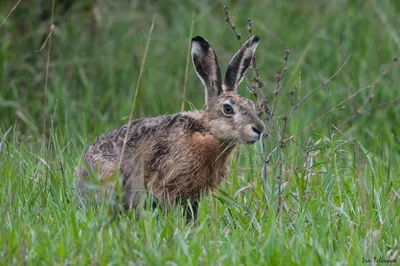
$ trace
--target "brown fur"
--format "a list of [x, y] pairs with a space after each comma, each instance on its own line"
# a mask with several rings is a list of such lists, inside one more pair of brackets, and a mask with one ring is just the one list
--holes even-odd
[[[207, 110], [187, 112], [151, 118], [140, 118], [131, 122], [128, 133], [127, 125], [96, 138], [95, 142], [89, 146], [84, 158], [86, 165], [79, 166], [77, 173], [77, 186], [80, 192], [86, 192], [91, 175], [97, 177], [100, 184], [115, 183], [115, 174], [119, 171], [124, 192], [124, 202], [127, 208], [132, 208], [136, 206], [144, 192], [149, 191], [169, 208], [178, 199], [188, 199], [195, 203], [202, 192], [213, 191], [226, 177], [233, 149], [240, 143], [254, 143], [264, 129], [264, 125], [255, 113], [254, 104], [250, 101], [236, 94], [235, 88], [230, 88], [222, 85], [217, 59], [211, 46], [201, 37], [194, 38], [193, 58], [195, 67], [207, 90]], [[248, 67], [249, 57], [253, 55], [258, 39], [253, 39], [248, 41], [234, 57], [229, 65], [241, 73], [226, 73], [229, 79], [235, 78], [239, 80], [228, 80], [227, 84], [239, 84]], [[235, 111], [231, 114], [226, 114], [223, 108], [228, 104]], [[126, 148], [122, 150], [124, 139], [127, 133]], [[116, 168], [122, 155], [120, 169]]]

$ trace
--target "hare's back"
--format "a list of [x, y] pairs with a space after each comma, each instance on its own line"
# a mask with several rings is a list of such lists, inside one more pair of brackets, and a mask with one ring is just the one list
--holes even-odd
[[[193, 117], [183, 114], [175, 114], [149, 118], [140, 118], [131, 122], [124, 151], [124, 156], [131, 156], [142, 149], [150, 146], [157, 142], [161, 142], [168, 143], [169, 141], [176, 142], [177, 139], [197, 132], [199, 133], [203, 133], [207, 130], [202, 127], [201, 123]], [[128, 129], [128, 125], [123, 126], [96, 138], [92, 145], [90, 145], [86, 153], [85, 160], [90, 166], [102, 161], [117, 162], [120, 158], [126, 135]]]

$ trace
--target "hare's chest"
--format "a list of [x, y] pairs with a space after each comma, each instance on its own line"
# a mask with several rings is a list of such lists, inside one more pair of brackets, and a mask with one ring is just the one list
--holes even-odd
[[197, 132], [192, 135], [190, 143], [191, 148], [198, 154], [196, 155], [200, 157], [204, 156], [206, 158], [211, 157], [218, 156], [221, 151], [222, 153], [221, 147], [222, 149], [222, 142], [214, 136], [211, 134], [203, 134], [199, 132]]
[[206, 191], [216, 188], [226, 176], [228, 165], [229, 167], [230, 156], [232, 149], [223, 147], [221, 141], [210, 134], [205, 134], [196, 132], [184, 140], [168, 146], [169, 148], [167, 152], [153, 162], [153, 166], [150, 170], [147, 180], [147, 186], [153, 190], [156, 194], [168, 194], [173, 198], [178, 195], [183, 196], [191, 196], [196, 195], [201, 191]]
[[198, 179], [204, 180], [204, 184], [206, 187], [211, 186], [217, 186], [226, 175], [234, 146], [226, 147], [223, 142], [212, 135], [208, 134], [204, 135], [200, 133], [195, 133], [192, 138], [193, 142], [192, 147], [193, 147], [192, 152], [194, 155], [193, 165], [197, 167], [192, 169], [198, 169], [198, 175], [201, 177]]

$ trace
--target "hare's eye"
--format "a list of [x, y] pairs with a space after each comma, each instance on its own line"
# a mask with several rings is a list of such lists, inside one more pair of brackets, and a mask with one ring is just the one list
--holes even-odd
[[228, 104], [224, 104], [223, 106], [223, 110], [224, 114], [233, 114], [234, 112], [233, 108], [232, 106]]

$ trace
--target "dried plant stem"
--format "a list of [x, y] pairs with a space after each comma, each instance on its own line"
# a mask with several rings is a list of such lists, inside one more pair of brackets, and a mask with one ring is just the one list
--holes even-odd
[[[53, 23], [54, 23], [55, 0], [53, 0], [52, 3], [52, 9], [50, 25], [50, 31], [49, 35], [48, 40], [46, 38], [46, 42], [48, 42], [48, 47], [46, 65], [45, 82], [44, 91], [44, 95], [43, 102], [44, 100], [43, 119], [44, 117], [43, 126], [43, 144], [42, 148], [43, 152], [43, 157], [45, 161], [46, 159], [47, 154], [46, 145], [46, 116], [47, 94], [48, 85], [49, 73], [50, 57], [51, 53], [51, 38], [54, 27]], [[43, 193], [41, 198], [39, 211], [37, 217], [40, 217], [41, 207], [43, 204], [44, 198], [46, 194], [49, 177], [49, 167], [46, 163], [45, 166], [45, 184], [43, 189]], [[50, 146], [50, 140], [49, 142], [49, 148]]]
[[277, 178], [278, 188], [278, 207], [277, 212], [279, 216], [282, 205], [282, 182], [283, 162], [283, 152], [282, 150], [284, 146], [284, 142], [282, 140], [286, 139], [285, 138], [285, 134], [288, 120], [286, 114], [283, 118], [284, 122], [279, 143], [279, 147], [278, 166], [278, 174]]
[[17, 2], [12, 8], [3, 20], [0, 25], [0, 29], [1, 29], [5, 22], [8, 18], [14, 11], [20, 3], [22, 0], [18, 0]]
[[[58, 100], [59, 101], [57, 97], [54, 109], [52, 118], [51, 123], [51, 128], [54, 132], [54, 124], [56, 113], [57, 108], [58, 104]], [[50, 150], [50, 148], [52, 140], [52, 134], [49, 135], [48, 150]]]
[[[268, 101], [262, 89], [264, 85], [260, 78], [258, 70], [255, 56], [252, 57], [251, 67], [253, 71], [253, 78], [250, 84], [249, 92], [257, 99], [258, 109], [260, 110], [259, 115], [264, 116], [265, 122], [274, 122], [274, 112], [278, 95], [282, 88], [282, 77], [287, 68], [286, 64], [290, 53], [289, 50], [285, 50], [284, 63], [280, 73], [276, 77], [277, 83], [277, 87], [274, 93], [274, 99], [272, 109], [269, 106]], [[268, 134], [263, 134], [262, 139], [263, 160], [262, 173], [262, 179], [266, 180], [266, 173], [270, 158], [277, 149], [276, 146], [268, 155]], [[279, 146], [279, 153], [278, 164], [279, 172], [277, 177], [278, 189], [278, 215], [280, 211], [282, 203], [282, 197], [281, 192], [282, 190], [281, 179], [283, 168], [283, 154], [282, 150], [283, 144]], [[229, 13], [226, 6], [224, 6], [225, 20], [229, 25], [235, 34], [236, 38], [240, 41], [240, 35], [236, 32], [236, 28], [229, 18]], [[253, 37], [253, 27], [252, 20], [247, 18], [249, 38]], [[285, 116], [285, 121], [281, 135], [280, 137], [278, 132], [278, 139], [284, 139], [287, 125], [287, 120]], [[277, 123], [274, 127], [278, 127]]]
[[348, 138], [338, 127], [333, 124], [332, 123], [332, 127], [336, 129], [339, 133], [341, 135], [350, 143], [353, 145], [354, 145], [353, 141]]
[[227, 6], [223, 6], [223, 10], [226, 17], [225, 20], [229, 25], [234, 33], [238, 41], [239, 40], [240, 42], [241, 36], [241, 35], [237, 33], [236, 29], [236, 25], [231, 22], [229, 15], [229, 11], [227, 10]]
[[50, 27], [50, 31], [48, 35], [43, 43], [41, 47], [37, 52], [41, 52], [45, 47], [51, 36], [53, 32], [55, 27], [53, 23]]
[[186, 64], [185, 75], [182, 95], [181, 111], [184, 111], [184, 107], [186, 98], [185, 99], [187, 84], [190, 59], [191, 41], [193, 33], [193, 29], [194, 23], [195, 13], [193, 13], [192, 18], [192, 20], [190, 30], [188, 47]]
[[346, 59], [339, 69], [328, 79], [326, 80], [322, 83], [316, 88], [307, 94], [302, 100], [297, 103], [291, 111], [288, 116], [288, 120], [290, 119], [293, 114], [301, 104], [309, 98], [309, 97], [320, 89], [326, 86], [340, 73], [347, 64], [351, 56], [351, 53]]
[[142, 75], [143, 73], [145, 63], [152, 33], [154, 28], [155, 15], [154, 14], [152, 21], [148, 36], [144, 53], [142, 60], [138, 78], [135, 88], [135, 92], [131, 107], [130, 113], [125, 136], [118, 165], [118, 170], [120, 167], [127, 140], [133, 116], [133, 111], [134, 111], [140, 84]]
[[43, 143], [43, 147], [45, 147], [46, 141], [46, 121], [47, 115], [46, 117], [47, 101], [47, 97], [48, 83], [49, 75], [50, 63], [51, 47], [52, 33], [54, 29], [54, 16], [55, 4], [55, 0], [52, 0], [52, 10], [50, 26], [50, 32], [48, 37], [45, 42], [46, 43], [47, 42], [48, 43], [48, 47], [46, 65], [45, 83], [44, 90], [43, 105], [44, 103], [43, 112], [43, 135], [44, 139]]
[[279, 93], [282, 89], [282, 79], [283, 75], [287, 69], [287, 62], [290, 51], [286, 49], [285, 52], [284, 61], [284, 65], [281, 70], [279, 74], [275, 76], [276, 82], [276, 89], [274, 92], [274, 97], [272, 105], [271, 113], [271, 117], [274, 117], [274, 113], [276, 105], [277, 98]]
[[[264, 85], [264, 83], [260, 78], [255, 55], [253, 56], [251, 64], [251, 68], [253, 71], [253, 80], [250, 87], [251, 87], [250, 92], [253, 96], [255, 96], [258, 101], [259, 109], [261, 109], [260, 115], [264, 115], [265, 122], [268, 122], [271, 118], [271, 110], [268, 104], [268, 101], [262, 89]], [[269, 163], [272, 153], [268, 154], [268, 134], [263, 134], [262, 139], [263, 160], [262, 175], [262, 179], [266, 181], [267, 173], [267, 167]], [[253, 32], [252, 28], [253, 26], [251, 17], [247, 19], [248, 24], [248, 28], [249, 38], [253, 37]]]
[[[284, 122], [282, 130], [281, 135], [278, 134], [279, 143], [278, 168], [277, 182], [278, 186], [278, 215], [281, 209], [282, 203], [282, 184], [283, 160], [283, 154], [282, 149], [284, 145], [287, 141], [297, 137], [297, 135], [305, 129], [305, 128], [298, 132], [296, 128], [296, 133], [289, 138], [285, 138], [285, 134], [287, 126], [288, 121], [295, 111], [300, 107], [303, 102], [307, 99], [315, 92], [321, 88], [325, 86], [340, 72], [347, 63], [350, 57], [349, 56], [335, 74], [330, 78], [308, 94], [301, 100], [296, 104], [292, 110], [288, 112], [288, 114], [283, 117]], [[290, 52], [285, 49], [284, 66], [281, 70], [280, 74], [276, 75], [277, 87], [274, 93], [274, 99], [271, 112], [271, 117], [273, 117], [274, 112], [278, 95], [282, 88], [282, 82], [281, 84], [282, 77], [287, 68], [286, 63]], [[323, 117], [321, 117], [312, 123], [319, 121]]]
[[[256, 61], [256, 58], [253, 54], [251, 65], [251, 69], [253, 70], [253, 74], [254, 74], [253, 80], [257, 86], [260, 91], [264, 84], [260, 79]], [[248, 25], [249, 38], [251, 38], [253, 36], [252, 25], [252, 19], [250, 18], [247, 19]], [[255, 96], [257, 97], [257, 93]]]
[[[358, 90], [344, 99], [329, 110], [326, 112], [321, 116], [315, 120], [310, 124], [299, 131], [297, 132], [293, 135], [283, 140], [283, 144], [284, 143], [292, 139], [297, 135], [301, 133], [319, 121], [324, 117], [330, 113], [340, 108], [343, 104], [344, 103], [350, 99], [354, 98], [356, 96], [360, 93], [366, 90], [371, 88], [371, 87], [376, 85], [377, 83], [381, 81], [382, 77], [387, 74], [387, 72], [392, 68], [390, 67], [381, 74], [374, 82], [369, 85]], [[378, 108], [397, 101], [400, 100], [400, 99], [397, 98], [382, 104], [382, 106], [377, 106], [372, 109], [376, 109]], [[368, 110], [371, 111], [373, 110]]]
[[[345, 139], [356, 149], [361, 153], [363, 157], [366, 156], [366, 155], [365, 151], [364, 151], [359, 147], [354, 139], [352, 140], [347, 137], [343, 132], [343, 131], [338, 128], [340, 127], [338, 127], [333, 124], [332, 123], [332, 127]], [[368, 160], [365, 162], [372, 167], [372, 163]]]
[[[339, 69], [327, 80], [322, 83], [316, 88], [310, 92], [303, 98], [300, 101], [300, 92], [298, 95], [298, 102], [292, 109], [284, 118], [285, 120], [285, 124], [288, 122], [296, 110], [300, 108], [302, 103], [306, 101], [310, 96], [322, 88], [328, 85], [342, 70], [346, 65], [351, 55], [349, 55]], [[285, 138], [283, 134], [279, 144], [280, 146], [284, 145], [287, 141], [294, 139], [295, 144], [297, 140], [297, 136], [305, 130], [313, 125], [323, 118], [323, 117], [340, 107], [340, 105], [349, 99], [355, 96], [358, 92], [356, 92], [356, 93], [350, 96], [340, 103], [327, 112], [317, 119], [315, 120], [309, 125], [297, 132], [298, 128], [298, 120], [300, 119], [297, 119], [296, 129], [296, 133], [291, 136], [287, 138]], [[292, 157], [292, 169], [294, 165], [294, 157]], [[298, 112], [298, 117], [300, 114], [300, 112]], [[300, 78], [299, 76], [299, 80], [300, 82]], [[300, 87], [299, 85], [299, 89], [300, 91]], [[366, 89], [365, 87], [364, 90]]]
[[247, 19], [248, 25], [249, 38], [251, 38], [253, 36], [252, 27], [253, 27], [252, 23], [252, 19], [250, 18]]
[[321, 116], [315, 120], [307, 126], [302, 129], [291, 136], [283, 140], [283, 143], [287, 143], [286, 142], [291, 140], [292, 139], [296, 136], [300, 134], [304, 131], [318, 122], [324, 117], [335, 110], [339, 108], [343, 103], [352, 98], [353, 98], [359, 93], [367, 89], [368, 88], [364, 88], [357, 91], [353, 94], [349, 96], [342, 101], [326, 112]]
[[[256, 97], [259, 106], [262, 111], [261, 111], [260, 115], [264, 115], [265, 120], [268, 121], [270, 117], [270, 109], [266, 98], [262, 90], [264, 84], [261, 80], [259, 74], [256, 61], [256, 57], [253, 55], [251, 64], [251, 68], [253, 72], [253, 79], [250, 84], [250, 88], [249, 92]], [[270, 155], [267, 159], [268, 141], [267, 143], [268, 138], [268, 134], [263, 134], [262, 137], [263, 162], [262, 173], [262, 179], [266, 181], [266, 170], [269, 163]], [[232, 23], [226, 6], [223, 6], [224, 13], [226, 17], [225, 20], [229, 25], [233, 31], [235, 35], [237, 40], [240, 41], [241, 37], [236, 31], [236, 26]], [[248, 24], [248, 31], [249, 35], [248, 38], [251, 38], [253, 36], [252, 27], [252, 21], [249, 17], [247, 20]], [[240, 149], [237, 149], [236, 156], [238, 160], [240, 153]]]
[[272, 155], [272, 151], [268, 156], [268, 138], [266, 137], [264, 137], [264, 133], [261, 141], [262, 141], [263, 164], [262, 167], [262, 180], [265, 181], [267, 180], [267, 168], [269, 164], [271, 155]]
[[[277, 183], [278, 187], [278, 205], [277, 212], [279, 216], [282, 204], [282, 183], [283, 161], [283, 154], [282, 150], [283, 146], [283, 142], [280, 141], [285, 138], [285, 133], [287, 125], [287, 116], [283, 116], [284, 122], [283, 127], [281, 133], [281, 137], [278, 130], [277, 135], [279, 141], [279, 145], [278, 166]], [[287, 61], [290, 54], [290, 51], [286, 48], [284, 58], [284, 65], [281, 70], [279, 74], [275, 76], [276, 82], [276, 89], [274, 92], [274, 97], [271, 110], [270, 117], [272, 122], [274, 123], [274, 113], [276, 105], [277, 98], [279, 94], [282, 89], [282, 78], [284, 74], [287, 69]], [[278, 128], [278, 125], [276, 121], [276, 128]]]
[[49, 76], [49, 72], [50, 66], [49, 68], [50, 63], [51, 45], [51, 41], [52, 31], [54, 27], [54, 25], [51, 25], [50, 32], [47, 42], [47, 38], [46, 41], [47, 43], [48, 41], [48, 51], [47, 55], [46, 68], [46, 75], [45, 80], [44, 95], [43, 102], [44, 106], [43, 113], [43, 120], [44, 118], [43, 124], [43, 128], [44, 144], [46, 141], [46, 121], [47, 115], [46, 117], [47, 100], [48, 80]]
[[[300, 102], [301, 96], [301, 71], [299, 71], [298, 82], [298, 102]], [[298, 109], [296, 123], [295, 132], [299, 131], [298, 130], [298, 123], [300, 119], [300, 114], [301, 106], [299, 106]], [[293, 155], [292, 160], [291, 168], [294, 169], [294, 163], [295, 155], [294, 157]], [[295, 136], [294, 139], [294, 146], [296, 146], [297, 142], [297, 136]]]
[[397, 101], [396, 99], [383, 103], [382, 106], [377, 106], [369, 110], [365, 111], [364, 110], [365, 107], [371, 102], [373, 97], [374, 97], [374, 93], [375, 85], [380, 82], [383, 77], [391, 70], [398, 61], [398, 57], [395, 57], [389, 67], [383, 71], [381, 75], [370, 85], [370, 90], [367, 97], [364, 102], [357, 110], [354, 115], [349, 118], [349, 119], [342, 123], [342, 125], [346, 124], [363, 114], [373, 111], [373, 110]]
[[[130, 111], [129, 118], [126, 131], [122, 148], [121, 153], [118, 164], [117, 171], [119, 172], [121, 165], [123, 156], [127, 141], [130, 128], [133, 116], [133, 111], [134, 111], [138, 93], [141, 80], [147, 55], [152, 33], [154, 28], [155, 16], [155, 14], [152, 19], [151, 25], [148, 36], [144, 53], [142, 60], [138, 78], [135, 89], [135, 92]], [[120, 178], [116, 178], [116, 184], [119, 190], [121, 186]], [[111, 195], [113, 194], [112, 192]]]
[[343, 123], [342, 124], [341, 126], [350, 122], [362, 115], [369, 113], [378, 109], [394, 103], [400, 101], [400, 97], [396, 97], [398, 98], [393, 99], [377, 105], [378, 106], [375, 106], [370, 109], [363, 111], [358, 112], [350, 118]]

